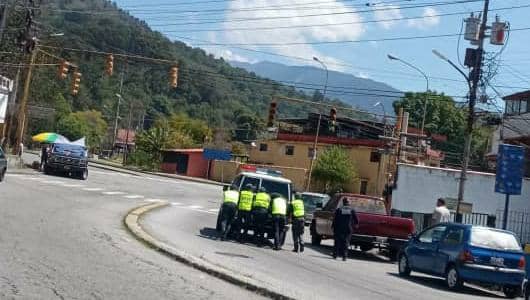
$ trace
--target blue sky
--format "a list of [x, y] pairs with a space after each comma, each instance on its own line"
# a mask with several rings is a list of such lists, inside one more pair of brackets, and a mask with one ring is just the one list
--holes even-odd
[[[465, 96], [467, 89], [462, 77], [445, 62], [435, 57], [431, 51], [436, 49], [458, 64], [457, 46], [458, 36], [392, 41], [365, 41], [401, 37], [458, 34], [463, 20], [468, 14], [444, 16], [444, 14], [477, 11], [482, 9], [483, 1], [472, 1], [450, 5], [441, 5], [456, 0], [295, 0], [183, 0], [179, 1], [153, 0], [148, 4], [141, 0], [117, 0], [117, 4], [139, 18], [144, 19], [154, 29], [166, 34], [169, 38], [180, 40], [194, 46], [199, 46], [209, 52], [227, 59], [254, 62], [266, 60], [293, 65], [305, 64], [319, 66], [310, 60], [315, 55], [327, 64], [329, 68], [384, 82], [404, 91], [425, 91], [425, 81], [417, 72], [398, 62], [388, 60], [386, 55], [390, 53], [417, 66], [430, 76], [430, 88], [450, 95]], [[530, 58], [528, 48], [530, 30], [513, 31], [503, 53], [496, 58], [500, 64], [493, 82], [499, 92], [504, 95], [526, 88], [530, 89]], [[513, 29], [530, 27], [529, 15], [530, 7], [492, 11], [488, 23], [494, 21], [496, 13], [504, 21], [509, 21]], [[490, 8], [496, 9], [530, 5], [527, 0], [492, 0]], [[469, 42], [460, 40], [460, 56], [462, 60]], [[268, 44], [299, 43], [283, 47], [248, 45], [264, 43]], [[487, 44], [486, 51], [497, 52], [503, 47]], [[340, 42], [332, 44], [303, 45], [303, 43], [328, 42]], [[248, 51], [240, 48], [269, 52], [276, 55]], [[338, 23], [344, 25], [324, 26], [309, 26]], [[283, 28], [272, 30], [257, 30], [266, 27]], [[227, 44], [239, 44], [234, 46], [219, 46], [214, 43]], [[496, 94], [490, 89], [486, 93], [492, 97]], [[341, 43], [346, 40], [363, 42]], [[195, 40], [183, 40], [182, 36]], [[405, 19], [424, 16], [416, 19]]]

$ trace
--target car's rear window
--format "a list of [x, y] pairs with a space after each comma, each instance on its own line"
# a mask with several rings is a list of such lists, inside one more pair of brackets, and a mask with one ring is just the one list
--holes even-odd
[[483, 228], [473, 228], [471, 231], [471, 236], [470, 241], [471, 245], [485, 248], [497, 250], [514, 251], [520, 251], [521, 247], [517, 239], [513, 234], [493, 229]]
[[282, 195], [285, 199], [290, 199], [289, 194], [289, 184], [285, 183], [272, 181], [264, 179], [262, 179], [262, 181], [261, 186], [264, 187], [269, 195], [273, 193], [278, 193]]
[[[371, 199], [364, 198], [350, 197], [344, 197], [349, 199], [350, 205], [356, 212], [367, 213], [386, 215], [387, 213], [385, 205], [383, 201]], [[340, 205], [342, 205], [342, 200], [341, 198]]]
[[79, 156], [86, 156], [86, 148], [81, 146], [64, 144], [55, 144], [53, 148], [53, 153], [61, 154], [65, 154], [67, 152], [74, 155]]
[[303, 194], [302, 197], [303, 203], [304, 201], [304, 206], [309, 209], [314, 209], [317, 207], [317, 203], [322, 203], [323, 207], [326, 204], [329, 199], [329, 196], [323, 196], [311, 195]]

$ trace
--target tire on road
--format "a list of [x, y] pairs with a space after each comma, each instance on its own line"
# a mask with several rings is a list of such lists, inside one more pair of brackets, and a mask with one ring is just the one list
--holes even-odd
[[5, 167], [3, 170], [0, 170], [0, 182], [3, 182], [5, 178], [6, 171], [7, 171]]
[[88, 178], [88, 169], [85, 169], [83, 170], [79, 172], [78, 171], [77, 177], [78, 179], [83, 180], [87, 180]]
[[322, 238], [316, 231], [316, 225], [314, 220], [313, 220], [310, 226], [311, 241], [312, 245], [316, 246], [320, 246], [321, 244]]
[[398, 268], [399, 275], [403, 277], [407, 277], [410, 276], [411, 270], [409, 265], [408, 258], [404, 253], [403, 253], [399, 255]]
[[520, 296], [521, 296], [521, 288], [517, 286], [504, 286], [502, 290], [507, 299], [514, 299]]
[[458, 271], [454, 265], [450, 265], [447, 269], [446, 276], [446, 281], [447, 287], [451, 290], [456, 291], [460, 290], [463, 286], [464, 283], [462, 279], [461, 279]]
[[373, 244], [369, 243], [360, 243], [359, 246], [361, 250], [361, 251], [366, 252], [372, 250], [374, 248]]

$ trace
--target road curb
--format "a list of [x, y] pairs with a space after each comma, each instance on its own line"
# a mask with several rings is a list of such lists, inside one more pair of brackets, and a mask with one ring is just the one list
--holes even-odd
[[134, 208], [124, 217], [123, 221], [125, 226], [133, 235], [137, 239], [151, 248], [169, 257], [206, 273], [256, 293], [273, 299], [290, 300], [294, 298], [282, 294], [271, 289], [259, 286], [259, 282], [252, 279], [221, 268], [206, 261], [183, 251], [170, 246], [163, 242], [156, 239], [144, 230], [140, 224], [140, 220], [143, 215], [151, 211], [169, 206], [169, 202], [160, 202], [151, 204], [144, 205]]
[[133, 170], [118, 166], [108, 165], [108, 164], [96, 162], [91, 160], [89, 162], [89, 166], [101, 169], [114, 171], [134, 175], [143, 174], [163, 177], [166, 178], [178, 180], [182, 180], [200, 183], [213, 185], [224, 186], [225, 184], [218, 182], [197, 178], [186, 176], [177, 176], [170, 174], [157, 173], [153, 172], [138, 170]]

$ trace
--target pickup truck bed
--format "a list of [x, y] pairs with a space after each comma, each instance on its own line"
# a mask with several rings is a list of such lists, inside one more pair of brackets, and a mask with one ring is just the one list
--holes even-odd
[[323, 209], [315, 212], [310, 229], [313, 244], [318, 246], [323, 239], [329, 239], [333, 238], [333, 231], [332, 226], [335, 210], [342, 205], [343, 198], [349, 198], [351, 207], [356, 209], [359, 225], [352, 236], [351, 244], [360, 247], [362, 251], [368, 251], [376, 247], [387, 249], [391, 257], [394, 258], [402, 247], [408, 240], [415, 230], [413, 221], [409, 219], [389, 216], [386, 204], [382, 199], [363, 195], [345, 194], [337, 194], [329, 201]]

